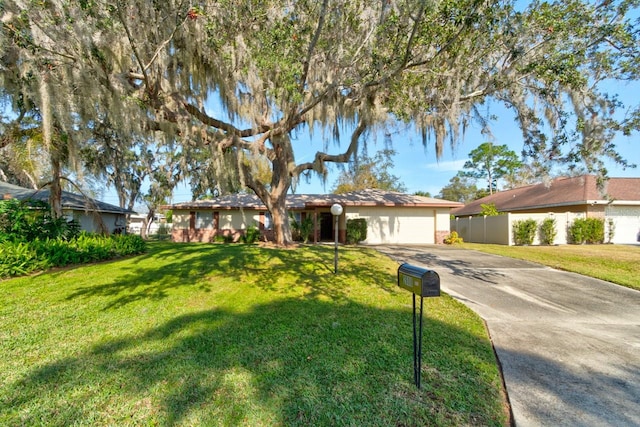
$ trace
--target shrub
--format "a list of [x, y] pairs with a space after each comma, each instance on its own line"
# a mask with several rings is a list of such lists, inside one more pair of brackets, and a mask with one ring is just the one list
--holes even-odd
[[574, 220], [574, 221], [569, 228], [569, 237], [571, 242], [575, 244], [590, 243], [602, 243], [604, 240], [604, 220], [599, 218], [579, 218]]
[[608, 217], [607, 222], [607, 241], [608, 243], [612, 243], [615, 233], [615, 223], [613, 219]]
[[537, 222], [533, 219], [528, 219], [524, 220], [516, 221], [513, 224], [513, 233], [514, 241], [516, 245], [530, 245], [534, 242], [535, 235], [537, 228]]
[[68, 221], [63, 217], [55, 218], [51, 215], [50, 206], [47, 202], [29, 200], [21, 201], [16, 199], [0, 200], [0, 241], [6, 241], [10, 240], [30, 242], [39, 239], [59, 239], [69, 240], [79, 235], [80, 225], [74, 220]]
[[463, 238], [459, 236], [457, 232], [456, 231], [452, 231], [449, 235], [444, 238], [443, 243], [448, 244], [450, 245], [463, 243]]
[[540, 228], [540, 239], [541, 243], [547, 245], [551, 245], [554, 243], [557, 233], [556, 226], [556, 222], [555, 218], [547, 218], [542, 221]]
[[0, 247], [0, 277], [8, 277], [28, 274], [35, 271], [56, 267], [61, 267], [70, 265], [110, 259], [119, 256], [125, 256], [143, 253], [146, 249], [146, 243], [139, 235], [116, 235], [109, 237], [101, 235], [86, 233], [82, 233], [76, 238], [68, 241], [61, 239], [37, 239], [30, 242], [10, 241], [4, 242]]
[[41, 263], [38, 259], [38, 255], [34, 249], [28, 242], [10, 241], [5, 241], [0, 247], [0, 278], [1, 278], [28, 274], [41, 268]]
[[352, 244], [356, 244], [367, 239], [367, 224], [366, 219], [362, 218], [355, 218], [353, 219], [348, 219], [346, 223], [346, 235], [347, 243]]
[[255, 226], [253, 225], [248, 227], [242, 237], [242, 242], [248, 244], [252, 244], [259, 240], [260, 234], [260, 230]]
[[291, 227], [294, 233], [294, 240], [300, 240], [307, 244], [312, 235], [313, 229], [313, 219], [311, 215], [306, 215], [304, 219], [298, 222], [292, 214], [290, 214]]
[[486, 216], [496, 216], [500, 215], [500, 213], [494, 203], [491, 203], [487, 204], [481, 204], [481, 215]]
[[586, 242], [592, 244], [603, 243], [605, 234], [604, 229], [604, 219], [598, 218], [587, 218], [587, 229]]

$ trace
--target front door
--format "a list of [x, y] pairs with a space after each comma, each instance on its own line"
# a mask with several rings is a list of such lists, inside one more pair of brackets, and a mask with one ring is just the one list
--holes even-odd
[[335, 237], [334, 236], [333, 224], [334, 220], [333, 215], [329, 212], [321, 212], [320, 215], [320, 241], [333, 241]]

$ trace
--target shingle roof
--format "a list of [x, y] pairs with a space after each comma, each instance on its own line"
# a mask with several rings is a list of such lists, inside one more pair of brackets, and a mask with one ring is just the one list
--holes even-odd
[[[104, 213], [128, 214], [136, 212], [126, 209], [113, 205], [92, 199], [86, 199], [84, 196], [69, 192], [63, 191], [61, 200], [63, 209], [75, 210], [78, 211], [93, 210]], [[0, 194], [3, 198], [7, 196], [20, 200], [25, 200], [29, 199], [48, 202], [49, 198], [49, 189], [33, 190], [0, 181]]]
[[571, 177], [557, 178], [546, 184], [545, 183], [521, 187], [515, 189], [502, 191], [486, 197], [471, 202], [460, 208], [453, 209], [451, 213], [456, 216], [475, 215], [481, 213], [482, 209], [481, 205], [493, 203], [499, 212], [507, 212], [566, 206], [571, 206], [595, 203], [622, 202], [640, 203], [640, 178], [610, 178], [605, 184], [602, 193], [597, 187], [597, 178], [591, 174], [577, 177]]
[[[286, 202], [288, 209], [308, 209], [316, 207], [329, 207], [335, 203], [345, 206], [363, 206], [444, 207], [461, 207], [461, 203], [438, 199], [375, 189], [369, 189], [341, 194], [309, 195], [287, 195]], [[236, 209], [240, 208], [249, 209], [267, 209], [261, 200], [254, 194], [234, 194], [207, 200], [201, 200], [174, 204], [169, 207], [173, 209]]]

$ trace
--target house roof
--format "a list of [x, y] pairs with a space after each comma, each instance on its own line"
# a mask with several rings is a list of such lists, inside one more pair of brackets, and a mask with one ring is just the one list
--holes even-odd
[[582, 176], [557, 178], [548, 183], [544, 183], [516, 188], [516, 189], [501, 191], [483, 198], [473, 201], [462, 207], [453, 209], [451, 213], [456, 216], [476, 215], [481, 213], [483, 204], [494, 204], [498, 211], [507, 212], [590, 204], [606, 203], [621, 204], [640, 204], [640, 178], [610, 178], [606, 181], [602, 190], [598, 189], [596, 176], [589, 175]]
[[[63, 191], [61, 199], [63, 209], [79, 211], [95, 211], [103, 213], [128, 214], [136, 212], [130, 210], [82, 196], [71, 192]], [[49, 189], [45, 189], [35, 190], [22, 187], [0, 181], [0, 194], [5, 198], [14, 198], [20, 200], [25, 200], [29, 199], [34, 200], [48, 202], [50, 193]]]
[[[333, 194], [313, 195], [297, 194], [287, 195], [286, 200], [287, 209], [300, 210], [321, 207], [329, 207], [336, 203], [346, 206], [367, 206], [412, 207], [461, 207], [462, 203], [433, 198], [375, 189], [369, 189], [341, 194]], [[174, 204], [168, 207], [175, 210], [198, 209], [266, 209], [264, 204], [255, 194], [232, 194], [208, 200], [201, 200]]]

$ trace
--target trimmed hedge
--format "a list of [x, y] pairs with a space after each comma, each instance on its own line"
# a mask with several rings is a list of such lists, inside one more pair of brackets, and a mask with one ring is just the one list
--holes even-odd
[[513, 233], [514, 241], [516, 245], [530, 245], [533, 243], [538, 226], [536, 221], [533, 219], [527, 219], [525, 220], [515, 221], [513, 224]]
[[571, 243], [577, 244], [590, 243], [588, 244], [603, 243], [604, 241], [604, 220], [599, 218], [579, 218], [574, 220], [568, 230]]
[[352, 244], [356, 244], [367, 239], [367, 224], [366, 219], [362, 218], [355, 218], [353, 219], [348, 219], [346, 223], [346, 235], [347, 243]]

